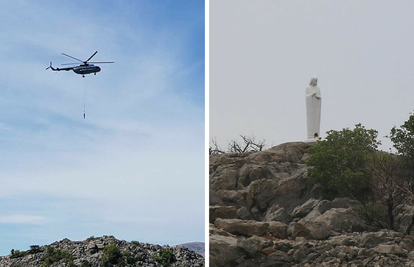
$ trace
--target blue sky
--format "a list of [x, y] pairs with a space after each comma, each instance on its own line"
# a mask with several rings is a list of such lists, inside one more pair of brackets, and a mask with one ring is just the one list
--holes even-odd
[[[0, 38], [0, 149], [1, 153], [0, 170], [0, 255], [8, 255], [11, 249], [26, 250], [32, 244], [44, 245], [64, 238], [82, 240], [90, 236], [113, 235], [120, 239], [170, 245], [194, 241], [204, 241], [204, 1], [31, 1], [1, 1], [0, 20], [2, 27]], [[102, 64], [100, 74], [83, 77], [74, 73], [45, 71], [50, 61], [56, 66], [75, 61], [62, 55], [61, 52], [86, 60], [97, 50], [94, 61], [114, 61], [115, 64]], [[86, 120], [83, 119], [84, 95], [86, 100]]]

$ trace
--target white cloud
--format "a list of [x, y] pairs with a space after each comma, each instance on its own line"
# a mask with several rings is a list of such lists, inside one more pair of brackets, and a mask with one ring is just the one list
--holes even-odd
[[37, 225], [46, 223], [46, 218], [42, 216], [24, 215], [2, 215], [4, 216], [0, 216], [0, 224], [32, 224]]

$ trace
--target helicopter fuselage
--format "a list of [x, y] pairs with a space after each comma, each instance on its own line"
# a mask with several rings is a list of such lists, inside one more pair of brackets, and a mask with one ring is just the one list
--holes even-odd
[[73, 71], [78, 74], [84, 75], [87, 74], [96, 73], [101, 71], [101, 68], [99, 66], [95, 66], [91, 64], [87, 65], [82, 65], [75, 67], [73, 67]]

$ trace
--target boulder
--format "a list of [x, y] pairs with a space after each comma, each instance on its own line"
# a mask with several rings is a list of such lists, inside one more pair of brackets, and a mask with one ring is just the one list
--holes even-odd
[[223, 165], [219, 166], [214, 174], [213, 174], [215, 178], [211, 182], [211, 189], [214, 191], [222, 189], [228, 190], [232, 190], [236, 189], [236, 184], [238, 173], [238, 165], [236, 164], [232, 164], [230, 165]]
[[211, 236], [210, 235], [209, 244], [210, 256], [209, 254], [210, 262], [210, 267], [218, 267], [227, 266], [232, 267], [238, 265], [244, 254], [242, 250], [238, 246], [236, 238], [229, 236], [221, 236], [215, 235]]
[[269, 206], [269, 202], [274, 198], [274, 191], [278, 186], [278, 182], [274, 180], [268, 179], [263, 179], [252, 182], [247, 189], [247, 193], [246, 200], [247, 208], [250, 209], [254, 206], [261, 212], [266, 211]]
[[241, 168], [239, 172], [239, 176], [237, 182], [237, 189], [242, 189], [248, 186], [253, 182], [257, 180], [277, 177], [273, 171], [273, 166], [266, 162], [262, 162], [264, 163], [260, 163], [244, 164]]
[[297, 223], [293, 223], [293, 225], [288, 227], [293, 227], [290, 231], [293, 238], [302, 237], [308, 240], [314, 239], [315, 240], [320, 240], [328, 238], [331, 234], [331, 232], [328, 225], [324, 222], [322, 222], [304, 221], [302, 220]]
[[338, 232], [359, 232], [366, 231], [367, 227], [364, 221], [350, 208], [346, 209], [342, 208], [334, 208], [327, 211], [313, 221], [318, 222], [323, 222], [327, 224], [331, 230]]
[[313, 189], [317, 187], [310, 180], [306, 175], [308, 167], [304, 166], [298, 169], [299, 173], [288, 177], [279, 181], [277, 186], [273, 192], [273, 197], [268, 206], [273, 206], [278, 205], [284, 208], [288, 214], [295, 208], [301, 205], [307, 201], [311, 198], [318, 198], [319, 196]]
[[304, 203], [300, 206], [294, 208], [292, 212], [290, 214], [291, 219], [300, 218], [305, 217], [308, 213], [314, 209], [314, 208], [320, 201], [316, 199], [312, 198], [309, 199], [309, 200]]
[[264, 216], [263, 221], [269, 222], [272, 221], [279, 221], [285, 223], [289, 222], [288, 221], [288, 215], [285, 208], [282, 207], [278, 205], [276, 205], [269, 208]]
[[291, 266], [293, 259], [288, 253], [281, 251], [275, 251], [275, 252], [267, 256], [266, 262], [265, 262], [260, 265], [260, 267], [274, 267], [276, 266], [285, 267]]
[[237, 244], [239, 248], [244, 252], [245, 258], [254, 258], [258, 256], [259, 256], [263, 249], [268, 247], [271, 246], [271, 242], [262, 238], [255, 236], [248, 238], [243, 238], [239, 239]]
[[331, 201], [325, 200], [320, 201], [316, 206], [315, 209], [319, 211], [322, 214], [331, 209], [336, 208], [351, 208], [359, 205], [361, 204], [357, 201], [352, 199], [346, 198], [335, 198], [335, 199]]
[[268, 231], [273, 237], [281, 239], [286, 239], [287, 237], [287, 232], [288, 226], [285, 224], [280, 222], [272, 221], [273, 222], [269, 222], [268, 229]]
[[388, 240], [385, 232], [374, 232], [370, 233], [364, 233], [361, 238], [360, 241], [360, 245], [363, 247], [368, 248], [372, 248], [382, 243], [384, 243]]
[[232, 206], [210, 206], [209, 209], [209, 222], [212, 223], [218, 218], [228, 219], [237, 218], [237, 212], [236, 207]]
[[304, 155], [306, 150], [311, 146], [311, 144], [302, 142], [288, 142], [290, 143], [285, 143], [260, 152], [261, 153], [255, 153], [249, 156], [249, 160], [260, 161], [269, 161], [281, 163], [282, 162], [298, 162], [302, 159]]
[[245, 207], [242, 207], [237, 210], [237, 217], [238, 219], [247, 220], [252, 220], [253, 218], [253, 217], [250, 211]]
[[233, 219], [216, 219], [215, 224], [217, 228], [222, 229], [232, 234], [247, 236], [251, 236], [255, 235], [258, 236], [262, 236], [266, 234], [268, 229], [269, 223], [250, 220], [246, 221], [245, 220]]
[[405, 250], [400, 247], [399, 245], [393, 244], [391, 245], [381, 244], [374, 248], [374, 251], [385, 254], [392, 254], [406, 258], [408, 255], [408, 251]]

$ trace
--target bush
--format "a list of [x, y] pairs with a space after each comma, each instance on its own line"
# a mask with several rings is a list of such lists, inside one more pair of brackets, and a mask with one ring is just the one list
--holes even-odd
[[19, 251], [21, 250], [16, 250], [12, 249], [11, 252], [10, 257], [13, 258], [17, 258], [22, 257], [28, 254], [26, 253], [28, 252]]
[[110, 244], [104, 248], [104, 253], [101, 260], [101, 266], [104, 267], [108, 267], [112, 265], [110, 264], [118, 264], [121, 260], [122, 256], [121, 253], [115, 244], [112, 243]]
[[377, 135], [377, 131], [371, 129], [367, 130], [362, 124], [357, 124], [353, 130], [346, 128], [341, 131], [336, 131], [332, 130], [327, 132], [327, 136], [325, 140], [319, 141], [309, 149], [310, 156], [306, 163], [311, 167], [308, 171], [308, 175], [314, 183], [322, 185], [322, 197], [332, 199], [336, 197], [353, 197], [359, 199], [365, 196], [369, 189], [369, 185], [371, 173], [368, 168], [368, 164], [370, 159], [380, 143], [376, 139]]
[[155, 260], [156, 261], [164, 267], [169, 267], [171, 264], [172, 263], [176, 261], [176, 260], [175, 256], [174, 256], [172, 251], [167, 249], [163, 249], [160, 253], [159, 255], [154, 258]]
[[69, 266], [74, 266], [74, 261], [73, 263], [74, 258], [72, 254], [67, 250], [54, 249], [53, 247], [48, 247], [45, 254], [43, 258], [44, 264], [41, 266], [49, 266], [54, 263], [57, 262], [61, 261], [63, 258], [66, 262], [68, 267]]
[[394, 126], [390, 132], [390, 138], [394, 146], [397, 150], [399, 154], [410, 159], [414, 159], [414, 114], [411, 114], [408, 120], [402, 125], [398, 128]]
[[41, 252], [41, 249], [39, 245], [31, 245], [30, 248], [29, 253], [31, 254], [35, 254]]
[[132, 244], [136, 247], [142, 247], [142, 244], [138, 241], [131, 241]]

